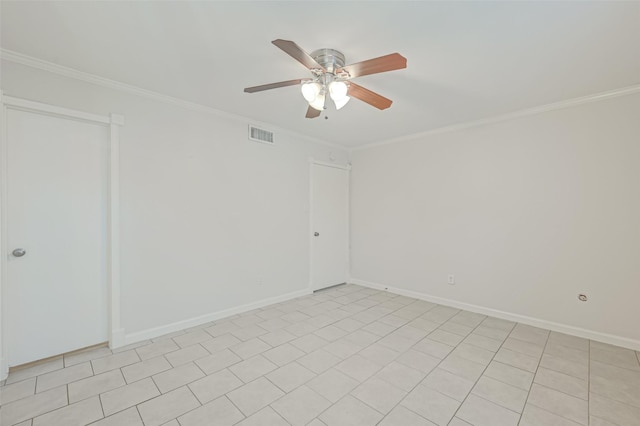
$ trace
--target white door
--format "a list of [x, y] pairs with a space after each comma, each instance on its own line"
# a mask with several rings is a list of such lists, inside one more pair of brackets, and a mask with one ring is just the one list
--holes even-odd
[[339, 284], [345, 283], [348, 278], [349, 256], [349, 170], [343, 168], [311, 163], [311, 201], [312, 245], [311, 284], [312, 290], [316, 290]]
[[9, 366], [19, 365], [107, 341], [108, 335], [106, 260], [107, 202], [106, 198], [107, 156], [109, 129], [100, 125], [31, 112], [7, 109], [7, 246], [9, 253], [7, 267], [6, 317], [7, 345]]

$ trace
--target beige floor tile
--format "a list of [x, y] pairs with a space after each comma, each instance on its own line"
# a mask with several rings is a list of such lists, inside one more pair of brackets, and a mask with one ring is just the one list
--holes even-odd
[[363, 357], [379, 365], [385, 365], [391, 362], [397, 358], [402, 354], [394, 350], [385, 346], [375, 343], [360, 351], [358, 354]]
[[[409, 367], [427, 374], [435, 368], [441, 361], [440, 359], [416, 350], [410, 349], [398, 357], [396, 361]], [[382, 365], [386, 365], [390, 363], [388, 362], [380, 364]]]
[[423, 380], [421, 384], [438, 392], [462, 402], [474, 386], [474, 382], [463, 378], [440, 368], [436, 368]]
[[379, 426], [436, 426], [436, 424], [429, 421], [415, 413], [400, 405], [392, 410], [378, 425]]
[[484, 323], [474, 329], [473, 333], [496, 340], [503, 342], [508, 336], [510, 332], [509, 330], [500, 329], [487, 325], [483, 322]]
[[156, 375], [152, 376], [153, 380], [158, 388], [163, 394], [193, 382], [206, 376], [201, 369], [197, 367], [194, 363], [189, 363], [182, 366], [165, 371]]
[[315, 335], [321, 338], [330, 342], [337, 340], [343, 337], [349, 333], [344, 330], [333, 325], [329, 325], [314, 332]]
[[180, 426], [201, 426], [214, 423], [217, 426], [230, 426], [235, 424], [240, 420], [244, 419], [244, 415], [229, 401], [229, 399], [223, 396], [181, 416], [178, 419]]
[[261, 340], [257, 338], [254, 338], [240, 343], [230, 347], [229, 349], [237, 355], [243, 359], [248, 359], [271, 349], [271, 346]]
[[144, 426], [141, 419], [137, 409], [133, 407], [115, 414], [97, 422], [90, 425], [92, 426]]
[[354, 343], [347, 341], [343, 338], [333, 342], [323, 347], [324, 350], [333, 354], [342, 359], [346, 359], [360, 351], [362, 347]]
[[441, 368], [464, 378], [475, 382], [482, 374], [486, 366], [451, 354], [439, 364], [439, 368]]
[[414, 345], [414, 346], [411, 348], [435, 357], [439, 359], [444, 359], [455, 347], [431, 340], [427, 337]]
[[275, 364], [279, 366], [283, 366], [307, 354], [306, 353], [290, 344], [287, 343], [282, 345], [264, 352], [263, 356]]
[[362, 426], [375, 425], [382, 419], [383, 415], [352, 396], [346, 396], [322, 413], [319, 417], [327, 426]]
[[298, 359], [297, 362], [309, 369], [317, 374], [321, 373], [338, 364], [342, 360], [336, 356], [330, 353], [320, 349], [310, 353]]
[[236, 325], [230, 321], [223, 321], [221, 322], [217, 322], [212, 326], [203, 328], [205, 331], [214, 337], [218, 337], [227, 334], [240, 328]]
[[266, 407], [244, 420], [237, 424], [237, 426], [290, 426], [290, 424], [286, 421], [270, 407]]
[[141, 360], [145, 360], [162, 355], [181, 349], [172, 339], [165, 339], [135, 349], [139, 356]]
[[160, 395], [159, 391], [153, 382], [151, 378], [147, 378], [140, 381], [101, 394], [100, 397], [105, 415], [108, 416], [117, 412], [149, 400]]
[[598, 361], [620, 367], [640, 372], [640, 364], [635, 352], [631, 350], [621, 348], [620, 350], [612, 351], [596, 347], [592, 347], [590, 353], [589, 352], [591, 360]]
[[112, 351], [107, 347], [101, 347], [99, 348], [95, 348], [73, 353], [68, 355], [64, 355], [64, 366], [69, 367], [74, 365], [79, 364], [107, 356], [112, 354]]
[[509, 337], [503, 342], [502, 347], [517, 352], [539, 359], [541, 356], [545, 347], [544, 344], [538, 344], [521, 340], [513, 337]]
[[570, 361], [546, 353], [541, 357], [540, 366], [585, 380], [587, 380], [589, 375], [589, 363], [578, 363]]
[[557, 343], [558, 344], [575, 349], [578, 349], [584, 351], [589, 351], [590, 344], [588, 339], [586, 339], [557, 332], [551, 331], [549, 338], [549, 342]]
[[453, 322], [475, 328], [480, 324], [486, 319], [486, 315], [476, 313], [467, 311], [461, 311], [449, 320]]
[[451, 355], [457, 356], [483, 365], [485, 366], [489, 364], [495, 355], [495, 352], [481, 348], [462, 342], [451, 352]]
[[523, 324], [517, 323], [510, 335], [510, 337], [516, 338], [516, 339], [529, 342], [534, 343], [540, 346], [544, 346], [548, 338], [550, 331], [543, 329]]
[[242, 411], [245, 416], [250, 416], [284, 395], [282, 391], [264, 377], [261, 377], [227, 394], [230, 400]]
[[589, 407], [587, 401], [563, 393], [534, 383], [532, 386], [527, 403], [531, 404], [550, 412], [566, 418], [573, 421], [584, 425], [588, 424]]
[[293, 426], [303, 426], [307, 424], [319, 414], [331, 405], [331, 402], [326, 399], [306, 386], [301, 386], [271, 404], [272, 408]]
[[334, 403], [357, 387], [360, 384], [354, 379], [333, 368], [326, 371], [309, 381], [306, 385], [330, 401]]
[[233, 335], [242, 341], [248, 341], [256, 338], [262, 335], [269, 333], [270, 331], [263, 328], [257, 325], [252, 325], [244, 327], [231, 331]]
[[492, 361], [483, 374], [490, 377], [524, 390], [528, 392], [534, 379], [534, 374], [530, 372], [505, 364], [496, 361]]
[[243, 385], [243, 382], [227, 369], [224, 369], [194, 382], [188, 385], [191, 390], [200, 402], [204, 404], [217, 398]]
[[83, 426], [103, 418], [103, 414], [99, 398], [96, 396], [71, 405], [66, 406], [33, 419], [33, 426]]
[[469, 423], [465, 422], [465, 421], [458, 418], [459, 417], [454, 417], [448, 425], [449, 426], [474, 426]]
[[497, 352], [502, 344], [502, 341], [489, 338], [475, 333], [472, 333], [466, 337], [463, 342], [471, 345], [495, 352]]
[[380, 379], [374, 377], [366, 381], [351, 392], [352, 395], [371, 407], [384, 414], [389, 413], [408, 393]]
[[637, 426], [640, 418], [640, 409], [632, 406], [608, 399], [592, 393], [589, 400], [589, 414], [620, 426]]
[[539, 367], [536, 374], [534, 381], [539, 384], [568, 394], [585, 400], [588, 400], [589, 384], [587, 381], [559, 372], [542, 367]]
[[587, 364], [589, 360], [589, 353], [579, 349], [575, 349], [568, 347], [562, 345], [555, 342], [548, 342], [548, 344], [546, 345], [544, 353], [572, 362], [577, 363], [583, 364]]
[[188, 412], [200, 406], [200, 404], [190, 390], [186, 387], [182, 387], [163, 395], [143, 403], [138, 406], [139, 412], [143, 420], [145, 426], [159, 426]]
[[173, 341], [182, 348], [186, 348], [212, 339], [212, 336], [206, 332], [202, 329], [196, 329], [196, 330], [173, 337]]
[[49, 373], [44, 374], [37, 377], [36, 392], [37, 393], [44, 391], [85, 378], [89, 377], [93, 375], [93, 370], [89, 362], [86, 362]]
[[290, 392], [294, 389], [306, 383], [317, 375], [297, 362], [293, 362], [277, 369], [266, 375], [269, 380], [285, 392]]
[[165, 357], [173, 367], [177, 367], [188, 363], [204, 357], [210, 355], [210, 352], [205, 349], [201, 344], [195, 344], [173, 352], [168, 353]]
[[520, 426], [580, 426], [580, 424], [565, 418], [549, 412], [530, 404], [527, 404], [524, 409], [519, 425]]
[[472, 391], [473, 394], [518, 413], [522, 413], [527, 398], [528, 392], [513, 386], [486, 376], [482, 376], [477, 382]]
[[590, 426], [619, 426], [615, 424], [599, 418], [592, 416], [590, 416]]
[[460, 402], [454, 399], [444, 395], [423, 385], [418, 385], [401, 403], [401, 405], [418, 414], [430, 421], [439, 425], [447, 425], [454, 415], [460, 406]]
[[457, 417], [475, 426], [517, 426], [520, 415], [503, 407], [471, 394], [462, 405], [456, 414]]
[[398, 332], [399, 329], [380, 339], [378, 342], [382, 345], [400, 352], [404, 352], [416, 344], [419, 340], [419, 339], [408, 337]]
[[16, 383], [20, 381], [28, 379], [57, 370], [62, 369], [64, 366], [63, 356], [59, 356], [51, 360], [29, 367], [23, 368], [10, 372], [5, 382], [5, 385]]
[[397, 362], [392, 362], [377, 373], [376, 377], [381, 379], [407, 392], [411, 391], [416, 385], [422, 381], [427, 374], [409, 367]]
[[35, 393], [36, 381], [36, 377], [24, 380], [13, 384], [7, 385], [0, 387], [0, 405], [4, 405], [17, 400], [33, 395]]
[[116, 369], [139, 362], [140, 358], [134, 350], [118, 353], [101, 358], [93, 360], [91, 362], [94, 374], [99, 374]]
[[2, 406], [0, 413], [1, 424], [13, 425], [28, 419], [35, 417], [62, 407], [66, 406], [68, 402], [66, 385], [47, 391], [20, 399]]
[[591, 375], [590, 382], [590, 389], [592, 393], [597, 394], [606, 398], [614, 400], [640, 408], [640, 379], [636, 380], [635, 378], [606, 378], [595, 375]]
[[372, 333], [380, 337], [384, 337], [394, 331], [397, 327], [378, 321], [376, 321], [367, 325], [362, 328], [364, 330]]
[[195, 361], [196, 364], [202, 369], [204, 373], [208, 375], [238, 363], [242, 361], [242, 359], [228, 349], [223, 350]]
[[363, 382], [380, 370], [383, 367], [359, 355], [353, 355], [353, 356], [338, 364], [335, 368], [360, 382]]
[[218, 352], [241, 343], [239, 339], [231, 334], [224, 334], [209, 340], [207, 340], [201, 343], [201, 346], [211, 353]]
[[164, 356], [157, 356], [159, 357], [152, 358], [123, 367], [121, 370], [126, 380], [129, 384], [173, 368]]
[[501, 348], [497, 353], [493, 360], [516, 367], [530, 372], [535, 373], [539, 363], [539, 359], [538, 358], [527, 355], [504, 348]]
[[475, 327], [472, 327], [457, 323], [450, 320], [443, 324], [439, 328], [440, 330], [459, 335], [465, 337], [471, 333]]
[[252, 381], [278, 368], [277, 366], [269, 361], [261, 355], [258, 355], [250, 359], [240, 362], [228, 368], [244, 382], [247, 383]]
[[287, 343], [297, 338], [298, 337], [282, 329], [279, 329], [272, 332], [259, 336], [259, 339], [274, 347]]
[[341, 339], [346, 342], [351, 343], [364, 348], [380, 340], [380, 337], [372, 333], [362, 330], [356, 330], [356, 331], [345, 336]]
[[68, 384], [68, 395], [70, 403], [74, 403], [126, 385], [124, 378], [120, 370], [117, 369]]

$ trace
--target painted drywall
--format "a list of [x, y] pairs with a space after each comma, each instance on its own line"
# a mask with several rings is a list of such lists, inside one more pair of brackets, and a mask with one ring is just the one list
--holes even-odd
[[276, 146], [249, 141], [247, 135], [248, 120], [201, 112], [64, 77], [7, 61], [2, 62], [2, 90], [8, 95], [99, 114], [119, 113], [125, 115], [125, 126], [120, 130], [121, 280], [122, 325], [128, 336], [149, 336], [148, 329], [160, 332], [173, 323], [189, 325], [189, 320], [220, 312], [229, 312], [238, 307], [306, 290], [309, 280], [309, 158], [346, 164], [348, 152], [283, 131], [276, 131]]
[[[351, 276], [356, 280], [499, 311], [619, 337], [640, 348], [640, 148], [640, 94], [634, 94], [473, 128], [417, 138], [409, 141], [358, 150], [352, 153], [351, 222]], [[447, 274], [455, 274], [455, 285], [447, 285]], [[589, 295], [587, 303], [578, 301], [579, 292]]]

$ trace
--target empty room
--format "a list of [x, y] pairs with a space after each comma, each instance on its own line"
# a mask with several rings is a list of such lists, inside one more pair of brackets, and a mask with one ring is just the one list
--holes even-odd
[[0, 426], [640, 426], [640, 1], [0, 1]]

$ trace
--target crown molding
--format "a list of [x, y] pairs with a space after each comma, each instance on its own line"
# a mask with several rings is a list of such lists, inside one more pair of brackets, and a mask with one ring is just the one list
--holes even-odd
[[558, 110], [609, 99], [622, 96], [640, 93], [640, 84], [630, 86], [571, 99], [513, 112], [478, 120], [456, 124], [400, 137], [372, 143], [349, 149], [352, 152], [392, 144], [411, 141], [417, 139], [434, 135], [448, 133], [497, 123], [519, 118], [536, 115], [546, 112]]
[[268, 123], [263, 122], [247, 117], [230, 113], [204, 105], [167, 95], [89, 73], [43, 60], [14, 51], [2, 48], [0, 52], [0, 58], [4, 60], [84, 82], [120, 91], [198, 112], [215, 115], [219, 117], [246, 123], [253, 123], [315, 143], [342, 150], [349, 151], [348, 147], [308, 136]]

